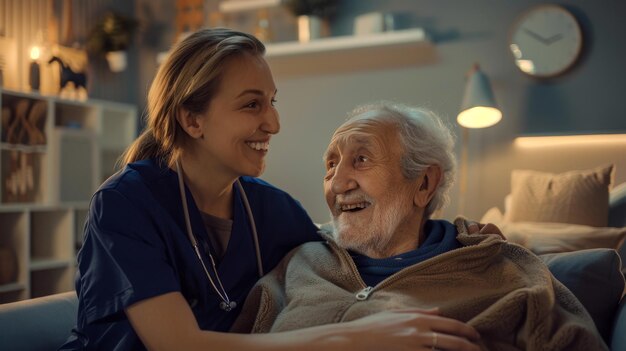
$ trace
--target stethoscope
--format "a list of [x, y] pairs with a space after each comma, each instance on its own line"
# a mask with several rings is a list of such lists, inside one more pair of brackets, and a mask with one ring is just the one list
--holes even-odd
[[[181, 196], [185, 219], [187, 234], [199, 261], [212, 287], [221, 299], [219, 306], [224, 311], [229, 312], [237, 306], [236, 302], [231, 300], [223, 286], [218, 274], [213, 256], [209, 251], [208, 254], [211, 261], [212, 268], [218, 284], [217, 286], [209, 273], [200, 253], [199, 245], [192, 231], [187, 203], [184, 183], [182, 169], [177, 159], [176, 163], [179, 188]], [[245, 192], [238, 178], [235, 183], [238, 189], [246, 211], [250, 223], [255, 247], [259, 278], [263, 276], [263, 269], [257, 231], [253, 215]]]

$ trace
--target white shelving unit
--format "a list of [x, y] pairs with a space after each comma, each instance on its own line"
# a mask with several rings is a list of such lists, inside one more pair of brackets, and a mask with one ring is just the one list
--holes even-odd
[[73, 290], [76, 252], [82, 243], [82, 233], [90, 198], [99, 185], [114, 172], [114, 164], [125, 148], [134, 140], [136, 132], [137, 108], [131, 105], [94, 100], [74, 101], [32, 93], [0, 90], [1, 123], [0, 159], [0, 303], [4, 303]]
[[323, 73], [343, 73], [360, 70], [376, 69], [427, 64], [435, 62], [437, 58], [434, 46], [423, 29], [417, 28], [404, 30], [392, 31], [359, 36], [345, 36], [317, 39], [306, 43], [294, 42], [266, 44], [266, 58], [270, 65], [274, 74], [279, 77], [309, 75]]

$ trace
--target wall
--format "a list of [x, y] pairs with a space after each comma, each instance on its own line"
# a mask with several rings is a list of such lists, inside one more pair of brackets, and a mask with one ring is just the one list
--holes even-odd
[[[333, 131], [344, 119], [345, 113], [358, 104], [378, 99], [390, 99], [431, 108], [445, 118], [456, 133], [460, 132], [455, 122], [464, 87], [464, 74], [477, 61], [490, 77], [505, 117], [502, 122], [491, 128], [470, 131], [470, 161], [466, 214], [474, 218], [480, 217], [490, 206], [500, 205], [509, 188], [509, 175], [512, 168], [531, 168], [555, 171], [596, 166], [608, 162], [617, 162], [616, 181], [626, 181], [626, 151], [623, 146], [612, 146], [608, 154], [602, 146], [570, 146], [550, 152], [521, 150], [512, 144], [515, 136], [540, 133], [557, 134], [596, 132], [626, 132], [626, 125], [622, 105], [626, 82], [626, 70], [622, 63], [626, 48], [626, 24], [621, 17], [626, 11], [626, 2], [615, 0], [592, 1], [574, 0], [559, 2], [573, 11], [582, 23], [586, 42], [584, 57], [567, 75], [548, 81], [533, 80], [517, 70], [508, 51], [508, 32], [512, 23], [529, 7], [546, 2], [536, 0], [514, 1], [482, 0], [342, 0], [333, 21], [332, 35], [351, 35], [354, 16], [371, 11], [394, 12], [400, 28], [417, 27], [425, 28], [435, 44], [436, 58], [433, 62], [402, 68], [299, 77], [276, 77], [283, 130], [272, 142], [265, 179], [287, 190], [300, 200], [317, 222], [327, 221], [328, 217], [322, 194], [323, 167], [321, 156]], [[135, 103], [142, 109], [145, 104], [145, 95], [156, 69], [156, 54], [169, 48], [173, 40], [174, 0], [0, 0], [0, 31], [16, 36], [22, 35], [29, 40], [35, 32], [16, 33], [16, 19], [12, 14], [16, 9], [36, 6], [46, 9], [49, 1], [54, 2], [57, 14], [63, 1], [72, 1], [77, 17], [74, 24], [75, 36], [80, 40], [94, 17], [108, 9], [115, 9], [126, 14], [134, 13], [141, 22], [135, 45], [130, 51], [130, 68], [123, 73], [109, 73], [102, 58], [90, 58], [91, 97]], [[21, 11], [20, 23], [39, 23], [32, 11]], [[454, 197], [443, 217], [451, 218], [458, 212]], [[217, 9], [218, 0], [205, 1], [209, 12]]]
[[[485, 0], [463, 1], [444, 0], [412, 1], [388, 0], [343, 1], [334, 20], [333, 31], [335, 35], [350, 34], [354, 16], [374, 10], [399, 13], [401, 25], [423, 27], [428, 31], [436, 45], [438, 61], [432, 64], [375, 71], [304, 77], [276, 77], [278, 88], [278, 106], [281, 113], [282, 131], [272, 142], [265, 179], [286, 189], [300, 200], [316, 221], [326, 221], [328, 217], [322, 194], [323, 167], [321, 156], [333, 131], [344, 119], [345, 113], [358, 104], [377, 99], [388, 99], [425, 106], [436, 111], [448, 121], [459, 136], [460, 132], [455, 122], [464, 87], [464, 75], [474, 62], [478, 62], [490, 77], [504, 117], [502, 122], [491, 128], [470, 131], [470, 162], [467, 201], [465, 215], [477, 219], [491, 206], [500, 205], [510, 186], [510, 171], [515, 168], [531, 168], [555, 172], [568, 169], [592, 167], [608, 162], [618, 162], [616, 181], [626, 181], [626, 147], [622, 144], [609, 154], [583, 146], [574, 149], [576, 157], [567, 156], [562, 149], [547, 156], [542, 152], [520, 150], [512, 145], [516, 136], [539, 133], [560, 134], [598, 132], [626, 132], [626, 124], [622, 104], [626, 81], [626, 70], [620, 62], [626, 51], [621, 44], [626, 38], [626, 26], [619, 16], [626, 12], [626, 3], [619, 1], [566, 1], [561, 3], [575, 12], [583, 26], [586, 48], [582, 60], [567, 74], [549, 81], [534, 80], [518, 71], [508, 51], [508, 37], [511, 24], [528, 8], [543, 1], [507, 1]], [[454, 199], [443, 215], [451, 219], [458, 211]], [[453, 187], [454, 198], [459, 190]]]

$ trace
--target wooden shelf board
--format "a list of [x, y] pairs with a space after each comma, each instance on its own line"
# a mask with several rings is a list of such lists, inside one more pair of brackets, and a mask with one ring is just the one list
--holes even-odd
[[15, 283], [11, 283], [0, 285], [0, 293], [4, 293], [18, 291], [23, 290], [25, 289], [25, 285], [21, 283], [17, 282], [13, 282]]
[[266, 57], [290, 56], [303, 55], [320, 52], [343, 51], [348, 51], [356, 49], [379, 47], [399, 46], [414, 45], [420, 43], [424, 43], [428, 41], [425, 31], [421, 28], [415, 28], [411, 29], [394, 31], [358, 36], [343, 36], [317, 39], [306, 43], [294, 42], [290, 42], [270, 44], [266, 44]]
[[44, 153], [48, 150], [46, 145], [36, 145], [18, 144], [14, 144], [3, 142], [1, 143], [0, 144], [0, 150], [16, 150], [26, 152], [31, 152]]
[[347, 73], [357, 71], [393, 68], [429, 64], [437, 61], [434, 45], [430, 42], [424, 30], [420, 28], [411, 29], [360, 36], [351, 36], [324, 38], [305, 43], [295, 42], [268, 44], [266, 58], [275, 76], [282, 77], [338, 73]]
[[64, 259], [32, 259], [30, 265], [30, 271], [38, 271], [52, 269], [56, 269], [70, 267], [72, 263], [70, 260]]
[[225, 13], [232, 13], [236, 12], [256, 10], [266, 8], [275, 7], [281, 5], [282, 1], [280, 0], [227, 0], [219, 3], [219, 8], [220, 12]]

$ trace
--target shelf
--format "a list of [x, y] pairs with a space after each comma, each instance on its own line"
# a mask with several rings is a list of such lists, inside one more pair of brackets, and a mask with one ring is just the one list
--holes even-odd
[[343, 51], [348, 51], [358, 49], [365, 49], [377, 47], [396, 47], [400, 48], [410, 46], [428, 41], [425, 31], [419, 27], [414, 29], [386, 32], [360, 36], [343, 36], [317, 39], [306, 43], [294, 42], [290, 42], [270, 44], [266, 45], [266, 57], [272, 57], [303, 55], [322, 52]]
[[25, 285], [21, 283], [19, 283], [15, 282], [17, 283], [12, 283], [1, 285], [0, 286], [0, 293], [4, 293], [11, 292], [20, 291], [25, 289]]
[[72, 262], [68, 260], [58, 259], [33, 259], [30, 264], [30, 271], [37, 271], [53, 269], [65, 268], [71, 266]]
[[219, 11], [223, 13], [231, 13], [236, 12], [256, 10], [265, 8], [276, 7], [282, 4], [282, 0], [229, 0], [227, 1], [223, 1], [219, 3]]
[[333, 73], [398, 67], [434, 63], [436, 59], [435, 51], [424, 30], [420, 28], [409, 29], [358, 36], [346, 36], [317, 39], [307, 43], [292, 42], [267, 44], [266, 49], [266, 58], [270, 65], [274, 74], [278, 76], [286, 76], [309, 75], [323, 73]]
[[[112, 172], [115, 161], [126, 147], [135, 139], [137, 127], [137, 106], [122, 103], [94, 100], [70, 100], [34, 93], [12, 91], [0, 88], [0, 104], [3, 124], [0, 128], [0, 212], [0, 246], [3, 262], [9, 263], [3, 269], [2, 281], [11, 283], [0, 285], [0, 304], [72, 290], [76, 271], [76, 253], [80, 248], [91, 196], [105, 177]], [[39, 133], [34, 133], [32, 127], [33, 123]], [[30, 120], [31, 126], [24, 123]]]
[[1, 143], [0, 144], [0, 149], [3, 150], [15, 150], [24, 152], [35, 153], [44, 153], [48, 150], [46, 145], [36, 145], [18, 144], [14, 144], [3, 142]]

